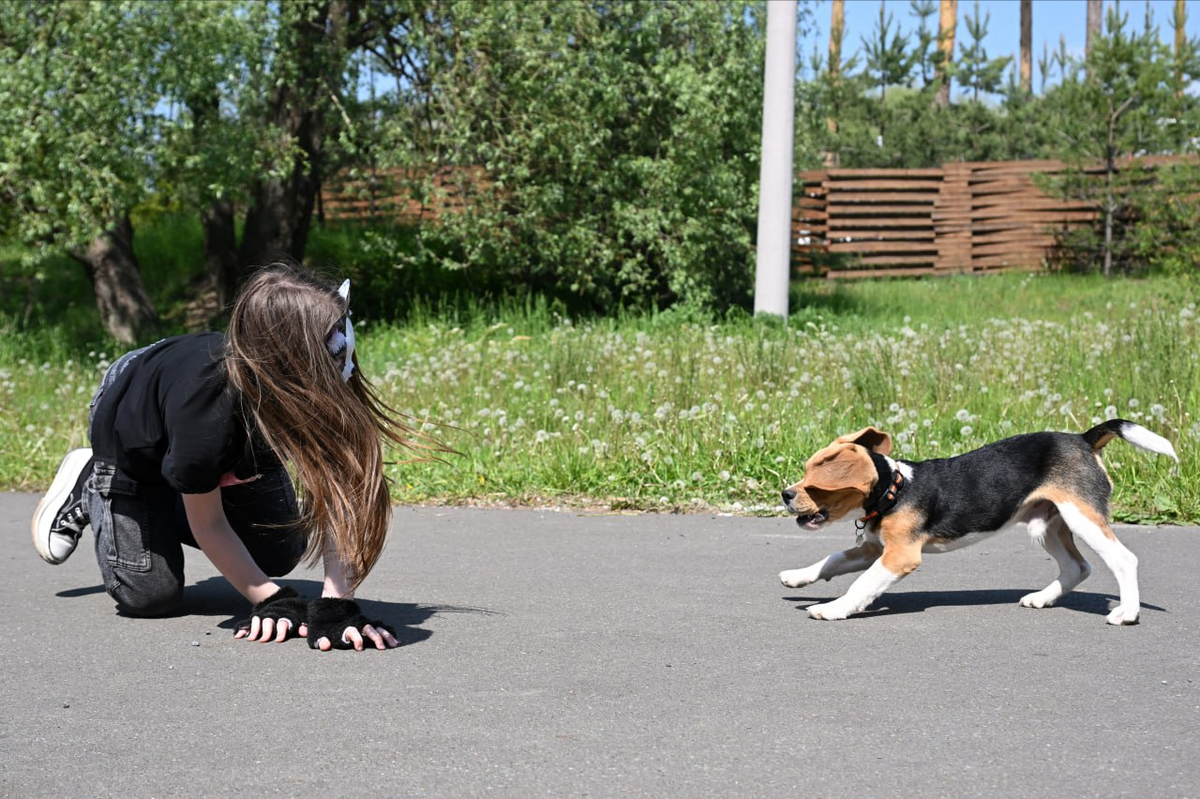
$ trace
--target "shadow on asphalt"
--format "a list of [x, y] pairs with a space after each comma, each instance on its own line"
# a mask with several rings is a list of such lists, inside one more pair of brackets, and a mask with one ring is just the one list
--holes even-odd
[[[357, 602], [367, 617], [384, 623], [392, 627], [402, 646], [424, 641], [434, 633], [419, 626], [437, 614], [460, 613], [503, 615], [496, 611], [475, 607], [397, 603], [361, 599]], [[171, 617], [194, 616], [227, 616], [226, 620], [220, 622], [215, 626], [233, 631], [239, 622], [247, 616], [247, 602], [227, 581], [219, 577], [209, 577], [185, 588], [183, 605]], [[320, 582], [309, 580], [279, 580], [278, 584], [290, 586], [305, 596], [314, 597], [319, 596], [322, 586]], [[64, 598], [76, 598], [105, 593], [103, 584], [59, 591], [56, 596]]]
[[[860, 616], [879, 616], [896, 614], [919, 613], [931, 608], [961, 606], [1016, 605], [1023, 596], [1029, 593], [1028, 589], [933, 591], [917, 591], [888, 594], [882, 597]], [[1056, 607], [1103, 616], [1108, 614], [1117, 603], [1118, 597], [1112, 594], [1074, 591], [1058, 602]], [[830, 601], [836, 597], [791, 596], [782, 598], [798, 604], [796, 610], [806, 611], [809, 605]], [[1167, 612], [1165, 608], [1142, 602], [1141, 609]]]
[[[401, 603], [358, 599], [357, 601], [366, 617], [387, 624], [395, 630], [395, 636], [402, 646], [420, 642], [432, 637], [433, 631], [419, 627], [435, 615], [449, 613], [493, 614], [497, 612], [482, 608]], [[180, 615], [213, 616], [228, 616], [227, 620], [217, 623], [218, 628], [234, 630], [238, 622], [247, 616], [247, 603], [225, 579], [213, 576], [187, 587]], [[320, 595], [322, 584], [311, 580], [280, 580], [276, 583], [292, 587], [303, 596], [316, 597]]]
[[102, 583], [94, 586], [88, 586], [72, 589], [64, 590], [56, 593], [56, 596], [64, 598], [76, 598], [95, 594], [104, 593], [105, 589]]

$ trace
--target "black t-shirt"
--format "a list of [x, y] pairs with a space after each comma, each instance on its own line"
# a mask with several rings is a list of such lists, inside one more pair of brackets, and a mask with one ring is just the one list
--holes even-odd
[[250, 426], [228, 381], [223, 356], [225, 337], [218, 333], [197, 333], [165, 339], [139, 353], [102, 394], [91, 425], [93, 451], [97, 460], [110, 461], [136, 481], [168, 485], [185, 494], [205, 493], [216, 489], [227, 472], [242, 480], [280, 466], [280, 461], [258, 436], [248, 434]]

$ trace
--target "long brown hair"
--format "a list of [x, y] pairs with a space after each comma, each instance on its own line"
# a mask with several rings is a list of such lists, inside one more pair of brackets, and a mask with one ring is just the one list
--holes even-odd
[[357, 587], [376, 563], [382, 551], [391, 520], [391, 505], [384, 471], [383, 440], [404, 449], [444, 449], [410, 427], [381, 397], [356, 368], [347, 383], [326, 346], [326, 338], [348, 310], [333, 283], [295, 264], [276, 261], [250, 276], [234, 301], [228, 331], [225, 359], [230, 383], [239, 394], [248, 419], [276, 453], [290, 463], [302, 498], [302, 520], [309, 532], [308, 563], [316, 564], [330, 545], [350, 571], [351, 587]]

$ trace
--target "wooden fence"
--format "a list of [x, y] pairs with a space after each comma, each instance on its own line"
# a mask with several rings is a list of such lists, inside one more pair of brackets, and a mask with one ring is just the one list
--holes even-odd
[[[1064, 232], [1100, 222], [1095, 205], [1048, 196], [1036, 186], [1035, 174], [1061, 174], [1066, 166], [1058, 160], [997, 162], [957, 162], [930, 169], [824, 169], [799, 174], [793, 216], [793, 265], [798, 271], [840, 277], [909, 275], [1042, 268]], [[483, 169], [440, 169], [433, 177], [434, 188], [424, 200], [413, 191], [427, 175], [421, 171], [382, 171], [334, 183], [323, 188], [318, 211], [323, 220], [385, 220], [417, 226], [464, 207], [477, 189], [488, 189]], [[1180, 159], [1168, 157], [1150, 157], [1122, 163], [1122, 168], [1154, 168]]]
[[[824, 273], [834, 277], [880, 276], [1041, 268], [1046, 263], [1061, 234], [1080, 227], [1097, 225], [1100, 217], [1094, 205], [1048, 196], [1035, 183], [1034, 174], [1061, 174], [1066, 166], [1059, 160], [999, 162], [958, 162], [931, 169], [829, 169], [800, 173], [793, 217], [793, 264], [802, 271]], [[1155, 157], [1121, 164], [1152, 168], [1178, 159]], [[1086, 171], [1099, 175], [1100, 167]]]

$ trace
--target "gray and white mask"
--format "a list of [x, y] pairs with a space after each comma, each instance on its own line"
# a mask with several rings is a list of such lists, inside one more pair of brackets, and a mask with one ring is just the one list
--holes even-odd
[[[341, 375], [344, 382], [348, 382], [355, 368], [352, 356], [355, 348], [355, 337], [348, 309], [335, 326], [327, 338], [326, 345], [330, 355], [334, 358], [335, 362], [342, 365]], [[346, 279], [341, 285], [338, 292], [348, 306], [349, 300], [350, 280]]]

